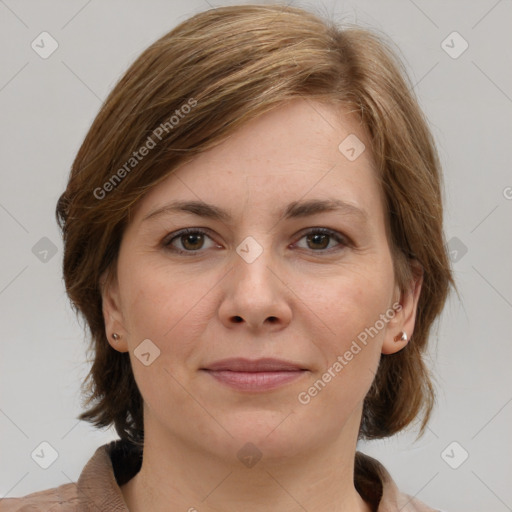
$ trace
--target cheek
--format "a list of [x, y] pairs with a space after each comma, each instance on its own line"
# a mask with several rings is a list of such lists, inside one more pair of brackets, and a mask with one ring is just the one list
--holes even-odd
[[[190, 398], [179, 383], [185, 382], [192, 353], [197, 350], [196, 333], [202, 329], [199, 323], [206, 321], [196, 313], [200, 309], [198, 302], [205, 292], [184, 282], [182, 276], [175, 272], [171, 273], [162, 268], [145, 264], [143, 270], [134, 265], [125, 267], [125, 287], [120, 291], [123, 295], [123, 312], [129, 335], [128, 341], [131, 363], [136, 382], [147, 405], [155, 411], [162, 410], [162, 400], [168, 405], [182, 409]], [[151, 343], [145, 351], [150, 353], [150, 361], [148, 365], [144, 364], [144, 360], [139, 358], [141, 342], [149, 338], [156, 348]]]
[[308, 283], [304, 283], [300, 293], [310, 310], [310, 314], [316, 317], [316, 324], [320, 324], [327, 335], [322, 339], [329, 340], [328, 345], [337, 350], [342, 349], [361, 332], [375, 324], [381, 314], [385, 314], [389, 307], [393, 289], [392, 284], [392, 269], [390, 265], [387, 271], [373, 272], [370, 265], [362, 269], [351, 269], [334, 276], [327, 280], [311, 279]]
[[173, 302], [173, 294], [167, 288], [164, 282], [154, 278], [149, 272], [140, 273], [136, 271], [130, 275], [127, 286], [124, 292], [124, 317], [133, 342], [140, 338], [160, 339], [162, 335], [172, 324], [172, 315], [178, 313]]
[[[391, 259], [386, 257], [363, 267], [346, 267], [336, 275], [325, 281], [312, 279], [301, 291], [310, 312], [309, 325], [321, 325], [320, 330], [312, 338], [323, 365], [316, 374], [311, 376], [311, 393], [305, 390], [318, 404], [343, 403], [349, 408], [364, 398], [372, 382], [379, 363], [382, 344], [388, 324], [380, 319], [389, 311], [393, 288], [393, 272]], [[334, 414], [342, 414], [343, 406]]]
[[199, 283], [175, 271], [171, 271], [160, 266], [153, 266], [146, 264], [143, 270], [138, 270], [136, 265], [126, 266], [128, 272], [125, 278], [125, 287], [121, 292], [124, 298], [123, 305], [124, 318], [130, 337], [130, 348], [132, 352], [143, 339], [151, 339], [161, 350], [161, 361], [168, 359], [171, 366], [176, 366], [178, 360], [190, 354], [196, 346], [196, 341], [211, 319], [212, 312], [208, 308], [209, 301], [205, 294], [214, 284], [203, 280]]

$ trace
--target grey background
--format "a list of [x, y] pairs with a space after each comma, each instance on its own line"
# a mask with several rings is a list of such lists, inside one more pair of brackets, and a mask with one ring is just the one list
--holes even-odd
[[[512, 67], [507, 54], [512, 46], [512, 4], [510, 0], [448, 1], [392, 0], [385, 1], [327, 1], [292, 3], [333, 15], [340, 21], [355, 22], [384, 31], [398, 45], [436, 139], [444, 168], [446, 212], [445, 228], [452, 252], [454, 272], [460, 291], [460, 298], [453, 294], [432, 336], [431, 365], [437, 382], [438, 404], [426, 435], [416, 443], [414, 430], [384, 441], [360, 444], [360, 449], [378, 458], [389, 469], [401, 489], [433, 506], [450, 511], [512, 511], [512, 445], [508, 434], [512, 417], [511, 335], [512, 299], [511, 245], [512, 181], [509, 150], [512, 131]], [[0, 368], [0, 496], [18, 496], [76, 480], [96, 447], [117, 437], [113, 431], [99, 431], [75, 418], [81, 410], [79, 387], [88, 370], [83, 332], [69, 307], [61, 279], [62, 245], [54, 218], [55, 202], [64, 188], [72, 161], [102, 101], [134, 58], [157, 38], [194, 13], [229, 2], [192, 1], [32, 1], [0, 0], [0, 31], [2, 63], [0, 70], [1, 146], [0, 197], [1, 253], [0, 278], [1, 351]], [[48, 59], [42, 59], [30, 46], [42, 31], [48, 31], [60, 46]], [[47, 469], [42, 469], [30, 456], [43, 440], [51, 444], [59, 456]], [[446, 38], [456, 30], [470, 46], [457, 59], [447, 53], [461, 50], [462, 39]], [[464, 449], [470, 456], [456, 469], [450, 468], [463, 460]]]

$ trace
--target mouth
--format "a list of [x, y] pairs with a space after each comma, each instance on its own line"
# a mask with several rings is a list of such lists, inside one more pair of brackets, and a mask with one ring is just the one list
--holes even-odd
[[215, 379], [217, 382], [240, 391], [250, 391], [254, 392], [271, 390], [280, 387], [305, 375], [309, 370], [293, 362], [268, 358], [253, 360], [238, 358], [232, 358], [215, 362], [200, 370], [205, 372]]

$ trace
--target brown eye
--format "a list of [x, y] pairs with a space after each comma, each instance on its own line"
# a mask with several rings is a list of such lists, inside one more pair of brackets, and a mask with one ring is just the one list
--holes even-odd
[[173, 252], [180, 253], [187, 253], [202, 252], [201, 250], [206, 248], [205, 243], [209, 240], [213, 243], [210, 236], [204, 231], [200, 229], [185, 229], [175, 233], [171, 234], [171, 236], [166, 238], [162, 243], [165, 248]]
[[197, 250], [201, 248], [204, 242], [204, 238], [203, 234], [199, 233], [193, 233], [191, 234], [180, 235], [180, 240], [183, 246], [187, 250]]
[[307, 235], [307, 240], [310, 248], [315, 249], [325, 249], [329, 245], [330, 237], [330, 236], [322, 233], [320, 234], [315, 234]]
[[305, 239], [306, 241], [306, 247], [298, 245], [300, 248], [307, 249], [316, 252], [331, 252], [331, 250], [339, 250], [349, 245], [345, 237], [336, 232], [326, 228], [314, 228], [304, 234], [300, 240]]

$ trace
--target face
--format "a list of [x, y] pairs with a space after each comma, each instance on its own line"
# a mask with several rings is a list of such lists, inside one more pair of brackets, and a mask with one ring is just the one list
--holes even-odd
[[[364, 399], [377, 370], [380, 354], [401, 350], [406, 342], [392, 340], [402, 328], [411, 335], [419, 288], [410, 296], [402, 297], [396, 284], [386, 231], [384, 203], [373, 165], [368, 138], [359, 123], [339, 108], [296, 99], [247, 124], [225, 142], [190, 161], [149, 192], [139, 204], [123, 237], [115, 280], [104, 292], [104, 311], [107, 333], [120, 332], [123, 341], [111, 344], [117, 350], [129, 352], [135, 378], [143, 398], [146, 439], [153, 436], [223, 457], [232, 456], [247, 442], [252, 442], [268, 457], [287, 456], [335, 444], [346, 431], [355, 443]], [[366, 146], [359, 157], [354, 135]], [[216, 364], [231, 357], [243, 359]], [[268, 357], [281, 362], [262, 363]]]

